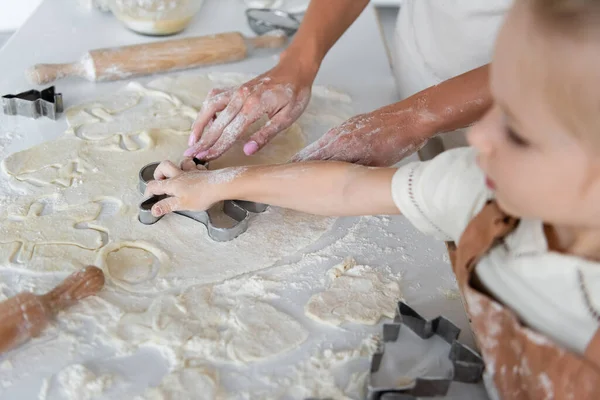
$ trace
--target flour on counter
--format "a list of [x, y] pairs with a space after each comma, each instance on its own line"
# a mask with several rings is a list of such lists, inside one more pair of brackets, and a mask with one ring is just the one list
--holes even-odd
[[457, 300], [461, 298], [460, 290], [456, 289], [450, 289], [438, 288], [438, 292], [439, 290], [447, 300]]
[[372, 325], [377, 323], [383, 315], [393, 319], [397, 303], [402, 297], [397, 279], [385, 277], [380, 271], [369, 266], [357, 266], [353, 258], [348, 258], [343, 263], [336, 266], [328, 272], [332, 284], [323, 292], [313, 295], [305, 306], [306, 315], [320, 322], [335, 325], [339, 325], [345, 322], [351, 322]]
[[40, 390], [38, 394], [38, 400], [47, 400], [49, 388], [49, 382], [48, 378], [45, 378], [42, 383]]
[[59, 389], [66, 399], [71, 400], [90, 400], [101, 394], [114, 383], [112, 375], [104, 375], [98, 376], [89, 370], [85, 366], [78, 364], [74, 364], [67, 367], [58, 373], [56, 377], [56, 381]]
[[[361, 371], [368, 370], [369, 357], [375, 352], [379, 344], [379, 339], [376, 335], [364, 339], [357, 348], [344, 350], [326, 350], [311, 357], [305, 362], [296, 367], [296, 374], [285, 387], [284, 395], [294, 399], [303, 400], [307, 398], [330, 399], [364, 399], [364, 388], [366, 375], [362, 372], [353, 374], [348, 383], [340, 387], [337, 381], [336, 376], [340, 369], [348, 369], [350, 363], [360, 360], [364, 361]], [[351, 383], [351, 379], [359, 379], [362, 381]]]
[[[3, 183], [28, 194], [17, 199], [24, 213], [16, 216], [20, 221], [6, 221], [13, 228], [0, 230], [0, 243], [22, 242], [18, 250], [0, 248], [0, 257], [15, 270], [48, 272], [53, 259], [61, 259], [65, 270], [74, 270], [89, 264], [100, 266], [109, 276], [109, 284], [132, 293], [157, 293], [175, 289], [180, 281], [188, 285], [218, 282], [241, 274], [266, 268], [285, 255], [294, 253], [312, 243], [331, 227], [335, 219], [314, 216], [274, 207], [251, 219], [249, 230], [232, 242], [216, 243], [209, 238], [204, 227], [194, 221], [174, 215], [167, 216], [155, 225], [146, 226], [137, 222], [137, 205], [141, 199], [137, 183], [139, 168], [148, 163], [168, 158], [177, 162], [186, 146], [190, 127], [197, 114], [199, 99], [203, 99], [212, 87], [221, 85], [218, 74], [211, 74], [210, 78], [204, 75], [159, 78], [145, 86], [132, 82], [113, 96], [74, 107], [65, 112], [69, 128], [63, 137], [11, 155], [1, 162], [10, 179]], [[258, 164], [285, 162], [307, 142], [305, 130], [315, 125], [300, 120], [281, 133], [263, 150], [249, 158], [242, 153], [242, 139], [220, 159], [211, 165], [210, 169], [247, 163]], [[54, 194], [52, 202], [63, 204], [46, 214], [39, 214], [40, 199]], [[139, 266], [126, 262], [132, 253], [144, 264]], [[226, 73], [224, 80], [241, 79]], [[52, 226], [57, 228], [60, 237], [52, 233]], [[327, 112], [335, 114], [334, 107]]]
[[3, 158], [5, 155], [6, 147], [7, 147], [15, 140], [21, 139], [21, 135], [17, 135], [12, 132], [7, 132], [6, 134], [0, 137], [0, 158]]
[[[297, 307], [293, 311], [287, 295], [291, 287], [312, 293], [312, 282], [326, 284], [322, 270], [312, 276], [298, 268], [278, 277], [262, 272], [288, 257], [297, 257], [333, 227], [335, 220], [271, 207], [264, 213], [252, 217], [248, 231], [232, 242], [218, 243], [209, 239], [203, 226], [172, 214], [151, 227], [137, 222], [137, 204], [142, 197], [137, 188], [137, 173], [144, 164], [168, 158], [177, 162], [186, 144], [190, 126], [205, 96], [212, 87], [244, 82], [248, 75], [215, 73], [160, 78], [144, 86], [133, 82], [112, 96], [74, 107], [65, 113], [69, 127], [63, 137], [12, 155], [3, 160], [0, 188], [12, 191], [0, 200], [0, 297], [24, 290], [46, 291], [72, 271], [88, 264], [98, 264], [107, 274], [107, 285], [100, 295], [82, 301], [60, 315], [32, 346], [15, 351], [3, 365], [12, 367], [3, 377], [0, 398], [13, 385], [26, 381], [19, 371], [60, 355], [60, 366], [48, 367], [47, 382], [39, 393], [45, 399], [123, 396], [119, 372], [94, 374], [105, 369], [95, 367], [97, 349], [103, 347], [117, 364], [144, 350], [152, 349], [154, 360], [166, 364], [156, 387], [136, 391], [145, 398], [197, 399], [200, 392], [207, 399], [218, 398], [228, 390], [222, 381], [224, 371], [235, 369], [241, 374], [287, 358], [321, 345], [323, 338], [313, 339], [314, 328]], [[306, 143], [349, 116], [350, 99], [337, 91], [316, 89], [304, 116], [257, 154], [249, 158], [242, 154], [242, 141], [210, 168], [231, 165], [284, 162]], [[360, 350], [321, 351], [295, 371], [297, 376], [280, 384], [296, 393], [324, 394], [349, 392], [346, 382], [337, 382], [331, 371], [355, 359], [366, 358], [371, 351], [362, 346]], [[380, 248], [353, 231], [324, 249], [312, 249], [306, 260], [334, 261], [334, 252], [349, 254], [347, 246], [391, 254], [393, 247]], [[330, 283], [352, 276], [366, 285], [384, 285], [387, 293], [395, 292], [381, 270], [365, 266], [354, 266]], [[383, 235], [384, 218], [366, 217], [359, 222], [358, 228], [376, 222]], [[372, 314], [348, 309], [358, 320], [374, 319]], [[355, 295], [364, 289], [359, 283], [346, 287]], [[379, 301], [372, 304], [379, 316], [385, 314]], [[338, 311], [328, 309], [338, 319]], [[218, 178], [231, 179], [231, 173]]]
[[136, 396], [133, 400], [164, 400], [168, 399], [177, 400], [185, 400], [216, 399], [218, 391], [218, 376], [216, 372], [205, 368], [188, 368], [176, 371], [168, 375], [164, 378], [159, 386], [147, 389], [142, 396]]
[[130, 343], [144, 344], [151, 343], [168, 348], [176, 355], [175, 365], [182, 365], [185, 360], [205, 360], [243, 364], [268, 358], [291, 350], [305, 341], [309, 335], [306, 329], [293, 318], [264, 301], [270, 297], [265, 289], [270, 283], [255, 277], [227, 281], [222, 284], [205, 286], [193, 286], [187, 289], [179, 296], [162, 296], [153, 301], [149, 308], [141, 313], [129, 313], [124, 315], [119, 322], [117, 330], [118, 336]]

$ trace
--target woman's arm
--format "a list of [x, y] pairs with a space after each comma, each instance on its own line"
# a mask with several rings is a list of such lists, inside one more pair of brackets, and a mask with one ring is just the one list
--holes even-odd
[[353, 117], [339, 126], [331, 129], [321, 138], [305, 148], [293, 157], [292, 161], [335, 160], [377, 166], [390, 166], [419, 149], [428, 139], [437, 134], [452, 131], [473, 124], [488, 110], [492, 102], [488, 81], [489, 66], [485, 65], [426, 89], [404, 100], [381, 108], [369, 113]]
[[246, 130], [250, 125], [264, 115], [269, 115], [270, 123], [252, 135], [244, 147], [244, 151], [248, 156], [256, 153], [276, 135], [291, 125], [302, 113], [309, 102], [312, 85], [323, 59], [329, 50], [360, 14], [367, 4], [369, 0], [314, 0], [310, 3], [301, 25], [289, 47], [281, 54], [279, 62], [274, 68], [236, 88], [214, 90], [207, 96], [192, 128], [185, 156], [209, 160], [221, 157]]

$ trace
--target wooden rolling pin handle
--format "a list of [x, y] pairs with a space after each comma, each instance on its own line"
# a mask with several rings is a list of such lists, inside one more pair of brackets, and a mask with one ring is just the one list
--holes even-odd
[[105, 280], [102, 270], [94, 266], [88, 266], [72, 274], [68, 277], [57, 287], [48, 293], [42, 296], [42, 300], [52, 311], [57, 312], [72, 305], [78, 301], [84, 298], [95, 294], [103, 287]]
[[40, 85], [46, 84], [54, 81], [58, 79], [70, 76], [76, 76], [87, 77], [83, 66], [81, 62], [74, 62], [76, 63], [56, 64], [37, 64], [30, 68], [26, 72], [26, 76], [30, 83]]
[[254, 48], [279, 48], [286, 44], [288, 37], [283, 33], [278, 31], [273, 33], [269, 33], [259, 36], [251, 38], [246, 38], [246, 42], [249, 49], [247, 50], [251, 50]]
[[47, 325], [50, 320], [62, 309], [71, 305], [78, 300], [96, 293], [101, 289], [104, 283], [104, 276], [102, 271], [96, 267], [89, 266], [71, 275], [57, 287], [46, 295], [40, 296], [27, 292], [21, 293], [5, 301], [0, 304], [0, 353], [11, 349], [38, 335]]

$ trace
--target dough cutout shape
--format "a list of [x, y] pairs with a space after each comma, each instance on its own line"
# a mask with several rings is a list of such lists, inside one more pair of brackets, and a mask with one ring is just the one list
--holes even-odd
[[[175, 354], [174, 370], [157, 390], [159, 396], [178, 396], [177, 384], [192, 391], [205, 390], [190, 384], [206, 380], [206, 394], [216, 380], [197, 365], [208, 362], [232, 364], [236, 367], [293, 351], [308, 338], [308, 332], [298, 320], [269, 303], [271, 298], [242, 283], [230, 284], [242, 275], [249, 281], [248, 274], [271, 266], [278, 261], [311, 245], [330, 229], [336, 219], [308, 215], [274, 207], [252, 219], [248, 231], [235, 240], [218, 244], [208, 237], [205, 228], [186, 218], [167, 216], [156, 225], [146, 226], [137, 222], [137, 205], [142, 199], [137, 187], [138, 171], [145, 164], [166, 159], [178, 162], [185, 147], [191, 125], [206, 94], [211, 88], [239, 84], [250, 78], [242, 74], [216, 74], [161, 77], [146, 85], [130, 84], [107, 97], [74, 107], [66, 112], [68, 128], [63, 136], [11, 155], [1, 161], [0, 181], [0, 271], [32, 276], [39, 272], [59, 276], [88, 264], [99, 264], [109, 276], [102, 299], [92, 299], [69, 310], [60, 318], [72, 332], [89, 312], [102, 321], [94, 332], [94, 340], [116, 351], [129, 353], [146, 344], [162, 347], [167, 358]], [[240, 141], [226, 157], [228, 165], [276, 163], [285, 162], [306, 144], [353, 114], [348, 99], [315, 90], [305, 115], [258, 154], [249, 158], [242, 154]], [[98, 391], [111, 390], [111, 384], [82, 367], [69, 368], [61, 375], [78, 383], [71, 389], [78, 395], [77, 387], [98, 386]], [[81, 362], [74, 353], [65, 352], [65, 363]], [[57, 338], [41, 337], [51, 346], [61, 344]], [[110, 313], [101, 311], [100, 303], [110, 304]], [[261, 120], [251, 129], [260, 129]], [[80, 346], [90, 346], [83, 339]]]
[[231, 297], [223, 298], [213, 286], [193, 286], [178, 297], [168, 295], [159, 297], [143, 313], [126, 313], [118, 323], [117, 334], [121, 339], [141, 345], [145, 343], [158, 343], [174, 349], [183, 349], [182, 357], [189, 360], [228, 362], [238, 364], [258, 361], [293, 350], [308, 338], [308, 333], [304, 327], [292, 317], [269, 304], [254, 297], [237, 296], [232, 292]]
[[160, 385], [146, 390], [142, 396], [136, 397], [133, 400], [163, 400], [167, 399], [176, 400], [192, 400], [203, 399], [207, 400], [217, 398], [219, 386], [218, 374], [214, 371], [206, 367], [194, 367], [177, 370], [164, 377]]
[[331, 282], [329, 286], [325, 291], [312, 295], [305, 307], [305, 314], [316, 321], [336, 326], [349, 322], [368, 325], [374, 325], [383, 317], [394, 318], [398, 300], [402, 300], [402, 294], [397, 280], [386, 277], [378, 270], [369, 266], [356, 265], [355, 259], [348, 258], [327, 272]]
[[72, 245], [87, 249], [97, 249], [103, 245], [101, 234], [93, 229], [79, 229], [76, 225], [94, 220], [100, 211], [100, 205], [93, 203], [57, 210], [50, 214], [42, 215], [44, 207], [42, 203], [37, 202], [30, 205], [26, 215], [8, 215], [0, 227], [0, 243], [6, 243], [17, 242], [20, 246], [12, 253], [18, 263], [24, 263], [31, 259], [37, 246], [52, 244], [61, 244]]
[[[166, 159], [178, 162], [185, 148], [191, 125], [204, 98], [211, 88], [243, 82], [249, 77], [237, 74], [211, 74], [162, 77], [144, 86], [134, 82], [107, 97], [71, 108], [66, 113], [69, 127], [62, 137], [10, 155], [2, 161], [3, 181], [24, 194], [16, 202], [30, 204], [51, 194], [56, 196], [56, 203], [69, 207], [97, 207], [92, 205], [108, 199], [119, 206], [111, 216], [100, 215], [96, 220], [83, 219], [91, 230], [72, 229], [54, 240], [48, 239], [49, 247], [27, 250], [25, 257], [15, 257], [13, 249], [0, 248], [0, 266], [33, 271], [48, 271], [53, 252], [63, 260], [67, 271], [80, 265], [101, 263], [115, 284], [122, 290], [138, 293], [157, 293], [170, 290], [180, 282], [199, 284], [218, 282], [245, 273], [268, 267], [278, 260], [311, 244], [332, 226], [335, 219], [308, 215], [273, 207], [251, 220], [249, 230], [232, 242], [216, 243], [209, 238], [203, 225], [176, 215], [168, 215], [155, 225], [145, 226], [137, 221], [137, 207], [142, 197], [137, 188], [138, 172], [143, 165]], [[317, 129], [314, 115], [307, 120], [301, 118], [255, 156], [247, 157], [242, 153], [242, 140], [213, 165], [210, 169], [228, 166], [285, 162], [307, 143], [307, 130], [320, 134], [329, 127], [329, 115], [340, 115], [340, 100], [316, 95], [312, 101], [323, 113], [324, 127]], [[141, 258], [121, 253], [119, 262], [102, 244], [91, 246], [90, 240], [100, 234], [108, 245], [143, 242], [153, 256], [162, 255], [150, 269], [144, 252], [136, 252]], [[31, 218], [20, 236], [34, 235], [43, 219]], [[115, 266], [125, 258], [136, 263], [125, 271], [117, 271]], [[0, 243], [26, 241], [5, 232]], [[264, 124], [264, 119], [253, 126], [246, 136]], [[27, 258], [27, 263], [17, 262]]]
[[113, 385], [113, 377], [110, 375], [102, 375], [98, 376], [83, 365], [79, 364], [73, 364], [66, 367], [56, 375], [56, 382], [58, 391], [63, 395], [59, 398], [65, 398], [69, 400], [92, 400], [101, 395]]

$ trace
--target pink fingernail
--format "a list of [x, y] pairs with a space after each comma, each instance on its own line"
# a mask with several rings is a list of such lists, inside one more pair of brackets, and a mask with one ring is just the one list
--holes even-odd
[[188, 146], [192, 147], [191, 146], [195, 143], [195, 138], [193, 133], [191, 134], [190, 135], [188, 141]]
[[249, 156], [257, 152], [259, 148], [259, 146], [257, 142], [255, 141], [251, 141], [247, 143], [246, 143], [243, 148], [244, 153]]
[[199, 153], [194, 156], [199, 159], [202, 159], [207, 156], [208, 152], [209, 151], [203, 151]]

